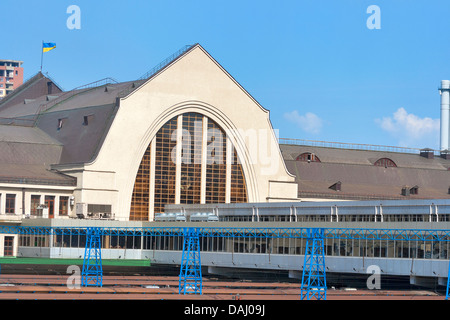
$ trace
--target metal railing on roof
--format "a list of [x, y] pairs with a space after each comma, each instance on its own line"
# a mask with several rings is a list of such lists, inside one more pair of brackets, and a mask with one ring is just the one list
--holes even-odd
[[64, 93], [58, 97], [47, 102], [41, 105], [36, 113], [39, 114], [48, 110], [58, 104], [78, 94], [87, 90], [103, 86], [110, 84], [119, 83], [115, 79], [111, 78], [106, 78], [87, 84], [78, 87]]
[[15, 126], [13, 125], [27, 127], [32, 127], [34, 126], [35, 118], [30, 119], [28, 118], [8, 118], [0, 117], [0, 125], [10, 125]]
[[192, 45], [186, 45], [184, 46], [176, 52], [171, 55], [147, 72], [140, 77], [131, 85], [125, 89], [119, 92], [117, 96], [118, 98], [122, 98], [128, 95], [134, 90], [140, 86], [147, 80], [152, 77], [166, 67], [176, 60], [181, 56], [193, 48], [196, 44]]
[[[362, 150], [367, 151], [376, 151], [393, 152], [402, 153], [419, 154], [424, 149], [414, 148], [393, 146], [389, 146], [366, 144], [348, 143], [320, 141], [299, 139], [283, 138], [279, 138], [279, 144], [288, 144], [305, 146], [320, 147], [332, 148], [343, 149]], [[440, 154], [438, 150], [426, 149], [432, 151], [436, 155]]]

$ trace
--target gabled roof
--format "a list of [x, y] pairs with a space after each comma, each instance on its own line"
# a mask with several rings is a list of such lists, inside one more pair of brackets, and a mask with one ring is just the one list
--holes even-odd
[[[136, 80], [119, 83], [112, 79], [104, 79], [64, 92], [59, 87], [52, 92], [46, 91], [48, 83], [54, 83], [50, 78], [38, 73], [0, 103], [0, 125], [31, 127], [37, 128], [62, 146], [61, 156], [55, 164], [87, 163], [94, 159], [100, 148], [119, 107], [120, 99], [131, 94], [150, 79], [156, 76], [162, 71], [197, 46], [197, 44], [184, 47]], [[85, 118], [89, 118], [89, 123], [85, 124]]]
[[2, 99], [0, 101], [0, 117], [9, 117], [7, 113], [5, 114], [1, 114], [11, 106], [16, 106], [21, 103], [23, 103], [25, 99], [35, 99], [49, 94], [54, 95], [63, 92], [62, 88], [61, 88], [48, 76], [46, 76], [40, 72], [39, 72], [12, 92]]

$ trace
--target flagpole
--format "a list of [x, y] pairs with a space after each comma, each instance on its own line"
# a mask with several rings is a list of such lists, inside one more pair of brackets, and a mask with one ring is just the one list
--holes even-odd
[[41, 65], [40, 70], [42, 74], [43, 59], [43, 47], [44, 41], [42, 41], [41, 52]]

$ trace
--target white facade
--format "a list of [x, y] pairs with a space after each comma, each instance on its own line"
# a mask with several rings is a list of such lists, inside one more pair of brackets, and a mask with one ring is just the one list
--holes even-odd
[[[55, 218], [69, 218], [72, 214], [74, 207], [70, 205], [73, 201], [74, 187], [62, 186], [34, 185], [11, 184], [1, 183], [0, 186], [0, 220], [5, 221], [19, 221], [25, 218], [32, 218], [35, 216], [45, 217], [50, 218], [48, 210], [43, 210], [38, 213], [32, 214], [32, 197], [39, 200], [39, 204], [42, 208], [46, 206], [46, 200], [53, 200], [53, 207], [50, 215]], [[60, 214], [60, 208], [62, 197], [67, 203], [67, 213], [62, 216]]]

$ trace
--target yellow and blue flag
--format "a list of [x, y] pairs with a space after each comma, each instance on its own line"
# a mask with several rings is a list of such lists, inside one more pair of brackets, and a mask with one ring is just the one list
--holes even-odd
[[43, 43], [43, 52], [47, 52], [51, 50], [56, 48], [56, 43]]

